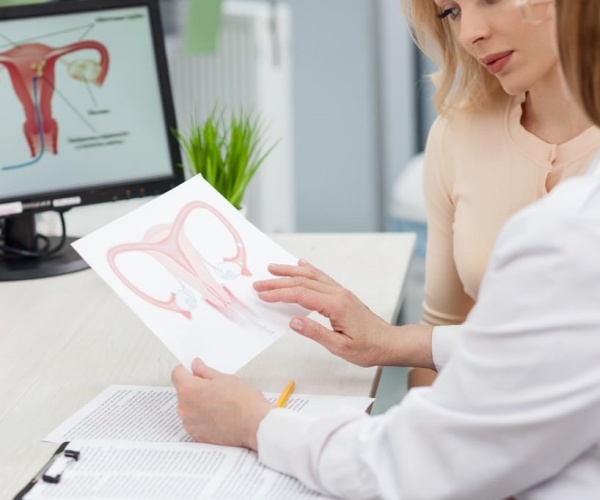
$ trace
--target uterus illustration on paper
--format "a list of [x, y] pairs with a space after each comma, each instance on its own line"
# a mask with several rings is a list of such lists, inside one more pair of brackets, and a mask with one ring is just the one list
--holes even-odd
[[[109, 67], [109, 52], [102, 43], [91, 40], [83, 40], [58, 47], [53, 47], [40, 43], [15, 43], [11, 49], [0, 53], [0, 68], [7, 70], [15, 93], [22, 105], [25, 117], [23, 132], [29, 151], [29, 160], [25, 152], [23, 161], [9, 165], [0, 165], [3, 171], [27, 167], [39, 161], [46, 151], [58, 155], [58, 142], [59, 126], [52, 112], [52, 102], [56, 92], [55, 77], [57, 61], [64, 56], [76, 52], [90, 49], [99, 55], [99, 61], [91, 59], [81, 59], [69, 62], [61, 60], [66, 66], [68, 75], [75, 80], [100, 86], [104, 83]], [[2, 92], [6, 92], [6, 87], [1, 87]], [[61, 94], [63, 100], [69, 97]]]
[[[194, 319], [195, 314], [202, 315], [202, 309], [208, 307], [240, 326], [255, 328], [269, 335], [275, 332], [259, 322], [256, 313], [238, 298], [230, 285], [238, 281], [251, 277], [252, 273], [248, 266], [245, 244], [236, 228], [221, 212], [208, 203], [200, 201], [191, 201], [184, 205], [170, 223], [153, 225], [147, 229], [141, 241], [118, 244], [107, 251], [108, 264], [115, 275], [127, 288], [147, 303], [190, 320]], [[162, 277], [166, 273], [170, 277], [160, 283], [177, 289], [159, 290], [152, 286], [159, 271]], [[204, 219], [210, 218], [213, 229], [198, 235], [199, 214]], [[125, 272], [120, 262], [126, 263], [129, 272]], [[127, 254], [131, 258], [127, 261], [123, 260]]]

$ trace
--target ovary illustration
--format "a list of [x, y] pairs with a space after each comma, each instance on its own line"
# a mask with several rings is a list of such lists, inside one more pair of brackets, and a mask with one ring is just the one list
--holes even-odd
[[[244, 244], [237, 230], [221, 213], [209, 204], [199, 201], [193, 201], [184, 205], [171, 224], [159, 224], [149, 228], [140, 242], [120, 244], [108, 250], [107, 257], [110, 267], [118, 278], [133, 292], [146, 301], [156, 306], [182, 315], [191, 320], [191, 311], [198, 306], [197, 293], [205, 302], [230, 319], [237, 322], [250, 321], [251, 311], [240, 302], [228, 287], [223, 285], [215, 276], [223, 280], [234, 280], [241, 276], [252, 276], [247, 266], [247, 258]], [[190, 214], [197, 210], [208, 211], [223, 225], [233, 238], [236, 250], [234, 254], [223, 258], [222, 262], [215, 265], [207, 261], [184, 233], [184, 225]], [[118, 255], [132, 252], [142, 252], [151, 256], [166, 270], [179, 281], [181, 288], [176, 291], [170, 291], [168, 300], [161, 300], [149, 295], [129, 280], [120, 269], [117, 262]], [[204, 235], [206, 239], [212, 235]]]
[[[32, 43], [20, 44], [13, 48], [0, 54], [0, 62], [8, 71], [14, 90], [24, 109], [25, 119], [23, 130], [32, 157], [39, 159], [46, 149], [57, 155], [58, 124], [52, 115], [52, 100], [55, 90], [55, 66], [58, 59], [68, 54], [85, 49], [93, 49], [99, 53], [100, 61], [85, 60], [68, 64], [69, 75], [78, 80], [93, 83], [99, 86], [103, 84], [109, 67], [109, 55], [105, 46], [98, 42], [89, 40], [74, 43], [61, 47], [54, 48], [40, 43]], [[11, 166], [2, 166], [3, 170], [22, 167], [32, 163], [32, 162]]]

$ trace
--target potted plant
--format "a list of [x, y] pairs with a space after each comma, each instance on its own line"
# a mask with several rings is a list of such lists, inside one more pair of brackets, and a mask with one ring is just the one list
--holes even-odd
[[276, 144], [263, 153], [261, 136], [263, 131], [262, 123], [254, 116], [243, 111], [230, 114], [229, 121], [225, 119], [223, 111], [219, 113], [215, 108], [203, 122], [193, 119], [186, 135], [178, 131], [173, 132], [183, 149], [187, 160], [186, 167], [190, 175], [200, 174], [237, 209], [242, 208], [245, 191], [260, 166]]

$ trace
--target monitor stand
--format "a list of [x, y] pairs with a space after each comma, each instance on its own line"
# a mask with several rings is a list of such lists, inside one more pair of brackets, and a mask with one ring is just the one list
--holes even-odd
[[[25, 280], [51, 277], [66, 274], [88, 269], [88, 265], [70, 245], [70, 244], [78, 238], [67, 238], [65, 246], [61, 251], [44, 258], [30, 258], [7, 256], [0, 257], [0, 281], [10, 281]], [[60, 241], [60, 237], [49, 237], [50, 245], [56, 245]]]
[[[53, 253], [36, 257], [30, 257], [4, 252], [0, 257], [0, 281], [11, 281], [35, 279], [62, 275], [88, 269], [88, 265], [72, 247], [71, 243], [78, 238], [67, 238], [61, 249]], [[4, 228], [4, 245], [28, 252], [36, 252], [38, 248], [38, 238], [35, 228], [34, 214], [22, 214], [17, 217], [6, 218]], [[47, 237], [48, 243], [48, 248], [55, 248], [60, 244], [62, 237]]]

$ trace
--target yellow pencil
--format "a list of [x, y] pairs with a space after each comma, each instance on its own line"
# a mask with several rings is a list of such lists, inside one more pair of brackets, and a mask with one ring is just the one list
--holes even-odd
[[281, 393], [276, 403], [277, 408], [278, 407], [284, 407], [293, 391], [295, 387], [295, 383], [294, 380], [290, 380]]

